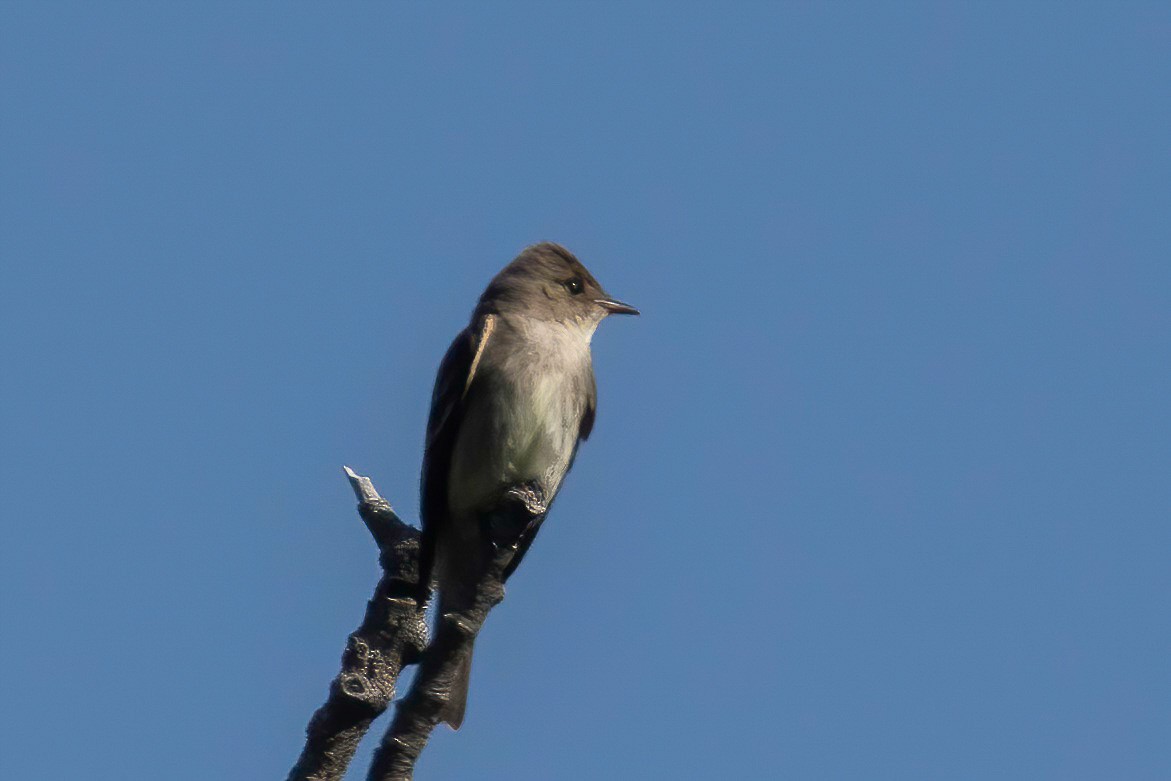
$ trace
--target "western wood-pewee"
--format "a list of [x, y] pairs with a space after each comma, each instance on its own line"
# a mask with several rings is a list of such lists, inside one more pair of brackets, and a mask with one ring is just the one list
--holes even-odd
[[[519, 546], [504, 575], [510, 575], [531, 544], [576, 455], [578, 444], [590, 435], [596, 412], [596, 389], [589, 343], [599, 322], [609, 314], [639, 314], [635, 308], [610, 298], [580, 261], [557, 243], [531, 245], [496, 275], [481, 296], [468, 326], [457, 335], [439, 367], [432, 400], [422, 472], [420, 587], [425, 599], [434, 577], [440, 617], [472, 608], [476, 588], [493, 556], [496, 528], [507, 528], [509, 521], [521, 524], [504, 535]], [[471, 660], [469, 651], [454, 682], [442, 719], [457, 730], [464, 717]]]

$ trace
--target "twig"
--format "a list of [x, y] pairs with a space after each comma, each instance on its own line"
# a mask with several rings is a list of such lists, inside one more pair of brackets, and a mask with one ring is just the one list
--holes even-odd
[[484, 517], [486, 542], [494, 550], [468, 611], [441, 616], [434, 641], [428, 645], [424, 613], [416, 599], [419, 568], [419, 531], [403, 522], [374, 488], [370, 479], [344, 468], [359, 502], [359, 513], [379, 548], [379, 559], [383, 572], [360, 627], [351, 634], [342, 657], [341, 671], [331, 684], [328, 698], [308, 724], [306, 745], [287, 781], [341, 781], [364, 733], [393, 700], [396, 679], [404, 666], [417, 663], [421, 665], [410, 692], [400, 701], [394, 719], [375, 754], [368, 781], [411, 781], [417, 760], [440, 717], [462, 660], [469, 653], [489, 611], [504, 598], [504, 583], [524, 535], [533, 533], [543, 519], [548, 506], [539, 491], [525, 484], [506, 491], [498, 510]]
[[542, 522], [548, 506], [540, 493], [529, 486], [519, 486], [506, 493], [497, 511], [485, 519], [485, 529], [494, 551], [487, 568], [477, 585], [472, 607], [466, 611], [442, 616], [436, 629], [436, 635], [425, 654], [410, 692], [397, 706], [394, 719], [375, 754], [367, 781], [411, 781], [415, 764], [434, 728], [438, 725], [454, 679], [466, 655], [471, 653], [474, 642], [490, 610], [504, 599], [504, 583], [524, 533]]
[[344, 468], [359, 501], [359, 513], [379, 548], [379, 559], [383, 574], [369, 602], [361, 625], [349, 636], [341, 663], [341, 670], [331, 684], [327, 701], [315, 712], [308, 726], [305, 748], [288, 777], [289, 781], [341, 781], [360, 741], [373, 721], [388, 707], [393, 698], [397, 677], [404, 666], [417, 662], [428, 642], [425, 618], [414, 597], [418, 575], [419, 531], [403, 522], [368, 479]]
[[468, 612], [444, 615], [436, 628], [436, 635], [420, 664], [419, 671], [408, 695], [398, 703], [393, 721], [375, 754], [367, 781], [411, 781], [415, 764], [433, 730], [437, 726], [455, 676], [465, 655], [469, 653], [489, 611], [503, 599], [504, 591], [502, 580], [503, 572], [515, 552], [515, 548], [500, 549], [486, 575], [477, 587], [476, 602]]

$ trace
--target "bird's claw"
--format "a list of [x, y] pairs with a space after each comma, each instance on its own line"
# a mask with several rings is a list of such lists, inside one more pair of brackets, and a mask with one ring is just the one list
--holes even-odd
[[497, 507], [485, 516], [485, 532], [495, 548], [516, 547], [524, 533], [543, 518], [548, 509], [542, 488], [535, 481], [508, 487], [504, 492]]

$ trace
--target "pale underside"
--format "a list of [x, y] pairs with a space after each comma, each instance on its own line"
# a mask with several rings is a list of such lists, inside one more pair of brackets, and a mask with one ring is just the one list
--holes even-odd
[[556, 494], [572, 460], [593, 379], [589, 343], [598, 321], [554, 322], [513, 315], [497, 324], [489, 320], [475, 357], [459, 433], [453, 448], [448, 493], [449, 510], [456, 516], [491, 508], [503, 487], [529, 482], [538, 482], [549, 502]]

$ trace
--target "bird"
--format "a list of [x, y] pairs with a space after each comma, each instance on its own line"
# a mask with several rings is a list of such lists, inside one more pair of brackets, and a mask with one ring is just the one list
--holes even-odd
[[[480, 297], [467, 326], [456, 335], [439, 366], [432, 395], [421, 478], [420, 606], [427, 603], [434, 583], [438, 616], [442, 617], [472, 608], [476, 586], [490, 565], [494, 542], [492, 528], [519, 494], [529, 497], [529, 511], [511, 538], [516, 550], [502, 577], [510, 576], [529, 549], [576, 456], [580, 443], [590, 436], [596, 415], [597, 393], [590, 346], [595, 329], [609, 314], [639, 315], [638, 309], [610, 297], [577, 257], [559, 243], [543, 242], [526, 247], [492, 279]], [[470, 648], [461, 662], [439, 717], [455, 730], [464, 721], [472, 656]]]

